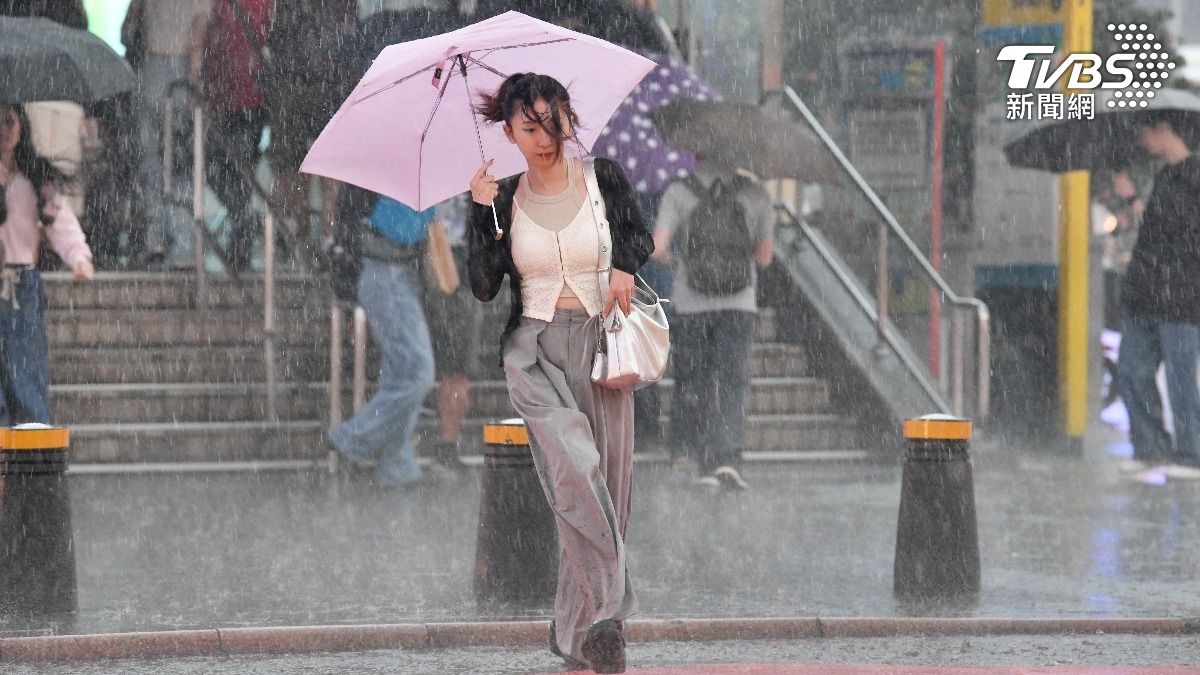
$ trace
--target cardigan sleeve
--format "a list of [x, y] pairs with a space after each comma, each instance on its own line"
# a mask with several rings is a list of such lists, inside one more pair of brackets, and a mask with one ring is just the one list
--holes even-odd
[[597, 158], [595, 162], [598, 183], [605, 200], [606, 212], [614, 237], [612, 266], [633, 275], [645, 263], [654, 249], [653, 239], [635, 199], [633, 190], [619, 165], [608, 159]]
[[471, 201], [467, 225], [468, 249], [469, 253], [468, 266], [470, 286], [475, 297], [484, 302], [491, 301], [499, 291], [506, 273], [510, 272], [509, 253], [509, 232], [511, 224], [512, 196], [516, 186], [516, 179], [508, 179], [500, 182], [500, 190], [494, 202], [497, 217], [501, 228], [505, 234], [499, 241], [494, 238], [493, 207]]

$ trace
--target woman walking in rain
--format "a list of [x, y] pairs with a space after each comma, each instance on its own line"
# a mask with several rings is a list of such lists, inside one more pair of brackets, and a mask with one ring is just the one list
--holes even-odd
[[[527, 172], [499, 183], [488, 173], [492, 160], [483, 163], [471, 181], [470, 252], [469, 272], [472, 290], [480, 300], [491, 301], [507, 273], [514, 303], [501, 344], [510, 400], [528, 429], [535, 464], [555, 519], [561, 548], [555, 614], [550, 627], [550, 649], [573, 667], [590, 667], [601, 674], [625, 672], [624, 620], [636, 611], [636, 601], [626, 565], [624, 538], [630, 510], [634, 435], [632, 393], [597, 386], [589, 379], [601, 317], [616, 303], [629, 312], [635, 273], [653, 251], [653, 243], [620, 166], [608, 160], [594, 159], [594, 170], [610, 227], [602, 228], [589, 204], [585, 161], [564, 155], [564, 146], [580, 125], [564, 85], [549, 76], [527, 73], [509, 76], [494, 95], [486, 96], [476, 111], [490, 123], [501, 123], [507, 139], [518, 147], [528, 166]], [[613, 268], [607, 296], [602, 296], [597, 272], [601, 247], [611, 247]], [[495, 230], [493, 204], [501, 232]]]
[[42, 279], [36, 268], [38, 252], [44, 233], [53, 249], [72, 269], [76, 280], [91, 280], [93, 276], [92, 256], [77, 218], [61, 191], [68, 179], [47, 160], [39, 156], [34, 148], [28, 117], [20, 104], [0, 104], [0, 297], [0, 384], [3, 394], [0, 404], [0, 427], [31, 422], [50, 424], [48, 343], [44, 316], [45, 300]]

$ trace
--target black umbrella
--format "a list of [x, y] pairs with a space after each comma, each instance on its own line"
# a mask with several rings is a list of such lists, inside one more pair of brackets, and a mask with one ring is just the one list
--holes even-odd
[[0, 17], [0, 102], [15, 103], [50, 100], [69, 100], [81, 103], [90, 103], [132, 89], [136, 81], [133, 71], [123, 59], [100, 39], [82, 30], [72, 29], [42, 18], [22, 18]]
[[[1200, 97], [1180, 89], [1164, 89], [1151, 92], [1129, 92], [1153, 95], [1131, 96], [1108, 91], [1095, 95], [1095, 119], [1052, 120], [1017, 132], [1012, 140], [1004, 145], [1005, 156], [1012, 166], [1057, 172], [1122, 168], [1146, 158], [1139, 144], [1140, 130], [1148, 123], [1165, 118], [1191, 148], [1200, 143]], [[1119, 105], [1109, 106], [1109, 101]]]
[[758, 107], [747, 103], [703, 101], [692, 99], [679, 99], [659, 107], [651, 115], [654, 123], [668, 145], [693, 152], [704, 161], [711, 161], [725, 166], [743, 168], [763, 178], [790, 178], [805, 182], [835, 182], [838, 174], [834, 158], [815, 135], [794, 122], [770, 116]]

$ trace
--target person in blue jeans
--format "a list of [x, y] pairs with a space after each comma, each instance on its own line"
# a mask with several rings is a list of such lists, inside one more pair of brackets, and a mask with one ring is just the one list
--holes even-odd
[[[329, 432], [329, 438], [345, 459], [358, 466], [374, 460], [376, 481], [382, 487], [398, 487], [418, 482], [422, 476], [413, 445], [413, 436], [423, 401], [434, 385], [435, 370], [431, 339], [422, 304], [422, 281], [419, 265], [428, 225], [434, 214], [433, 208], [419, 213], [397, 201], [352, 188], [343, 189], [342, 217], [355, 217], [356, 211], [365, 210], [369, 215], [362, 219], [362, 271], [358, 283], [358, 303], [364, 310], [382, 361], [377, 392], [356, 415]], [[365, 209], [358, 205], [364, 202], [370, 206]]]
[[[1121, 174], [1114, 176], [1114, 191], [1142, 215], [1123, 290], [1124, 319], [1119, 357], [1119, 389], [1128, 410], [1134, 456], [1128, 467], [1134, 471], [1165, 465], [1168, 477], [1200, 479], [1200, 391], [1197, 386], [1197, 359], [1200, 355], [1200, 160], [1191, 153], [1189, 144], [1180, 133], [1191, 128], [1171, 111], [1148, 111], [1138, 141], [1147, 154], [1165, 163], [1156, 176], [1153, 191], [1143, 205], [1132, 184]], [[1160, 361], [1165, 366], [1168, 394], [1174, 418], [1174, 443], [1164, 427], [1163, 408], [1155, 378]]]

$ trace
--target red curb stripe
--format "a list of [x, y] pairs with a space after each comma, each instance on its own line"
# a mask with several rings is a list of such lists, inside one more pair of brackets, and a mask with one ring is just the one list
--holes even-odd
[[672, 665], [662, 668], [631, 668], [625, 672], [634, 675], [894, 675], [1185, 675], [1195, 675], [1196, 669], [1187, 665], [1044, 665], [1040, 667], [1029, 667], [1025, 665], [937, 665], [853, 665], [770, 663], [734, 663], [705, 665]]
[[1146, 619], [1027, 619], [978, 618], [821, 618], [822, 637], [835, 638], [905, 636], [912, 635], [984, 635], [1109, 633], [1132, 634], [1180, 634], [1184, 632], [1184, 621], [1179, 619], [1150, 618]]
[[745, 639], [792, 639], [821, 637], [818, 622], [816, 618], [741, 618], [736, 619], [678, 620], [633, 620], [627, 623], [626, 632], [630, 640], [642, 642], [667, 640], [678, 641], [691, 641]]
[[398, 624], [394, 625], [364, 625], [218, 629], [221, 650], [226, 653], [291, 653], [357, 651], [380, 649], [424, 649], [429, 647], [429, 632], [425, 624]]
[[523, 621], [521, 622], [471, 622], [427, 624], [430, 648], [439, 649], [480, 646], [543, 646], [547, 644], [549, 621]]
[[[46, 662], [170, 656], [220, 655], [234, 653], [295, 653], [357, 651], [375, 649], [445, 649], [481, 646], [538, 647], [545, 645], [548, 628], [547, 621], [516, 621], [512, 622], [480, 622], [247, 628], [13, 638], [0, 638], [0, 662]], [[1184, 635], [1195, 631], [1191, 621], [1166, 618], [1100, 619], [917, 618], [801, 618], [655, 619], [629, 621], [626, 630], [632, 642], [879, 637], [926, 635], [948, 636], [979, 635], [1117, 634]]]
[[0, 661], [40, 662], [88, 660], [219, 654], [220, 646], [217, 630], [186, 630], [180, 631], [90, 635], [11, 638], [0, 640]]

